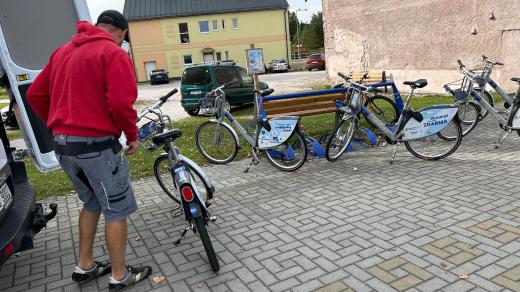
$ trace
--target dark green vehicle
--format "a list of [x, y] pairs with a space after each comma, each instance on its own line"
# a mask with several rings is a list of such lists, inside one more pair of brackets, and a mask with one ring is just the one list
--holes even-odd
[[[203, 64], [190, 66], [185, 68], [181, 80], [181, 104], [187, 113], [192, 116], [198, 115], [200, 108], [199, 101], [205, 94], [222, 85], [233, 81], [236, 83], [225, 89], [228, 107], [252, 103], [254, 102], [253, 83], [253, 79], [249, 76], [244, 68], [228, 63], [216, 63], [214, 64]], [[267, 84], [260, 82], [259, 87], [263, 89], [269, 88]]]

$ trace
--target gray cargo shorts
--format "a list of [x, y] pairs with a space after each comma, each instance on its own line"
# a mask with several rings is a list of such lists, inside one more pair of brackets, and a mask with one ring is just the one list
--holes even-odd
[[[87, 211], [94, 212], [102, 211], [107, 222], [111, 222], [123, 220], [137, 210], [137, 205], [130, 181], [128, 162], [122, 150], [118, 153], [114, 153], [113, 149], [107, 149], [102, 151], [83, 154], [73, 156], [56, 154], [58, 160], [62, 169], [70, 178], [80, 199], [83, 203], [83, 209]], [[54, 137], [54, 140], [62, 145], [68, 142], [98, 142], [113, 138], [111, 137], [89, 137], [67, 136], [59, 135]]]

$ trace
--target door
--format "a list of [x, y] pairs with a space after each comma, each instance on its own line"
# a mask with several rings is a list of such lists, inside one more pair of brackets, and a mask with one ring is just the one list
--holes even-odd
[[214, 56], [212, 52], [205, 52], [204, 51], [203, 56], [204, 63], [210, 63], [214, 62]]
[[148, 81], [150, 80], [150, 76], [153, 70], [156, 70], [156, 63], [155, 61], [151, 61], [149, 62], [145, 62], [146, 77]]

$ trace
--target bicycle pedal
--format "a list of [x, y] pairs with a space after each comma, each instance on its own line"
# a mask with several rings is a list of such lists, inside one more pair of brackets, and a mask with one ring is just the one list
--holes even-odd
[[209, 219], [212, 223], [215, 223], [217, 221], [217, 217], [215, 216], [210, 216]]
[[207, 201], [205, 203], [206, 208], [210, 207], [212, 204], [211, 202]]

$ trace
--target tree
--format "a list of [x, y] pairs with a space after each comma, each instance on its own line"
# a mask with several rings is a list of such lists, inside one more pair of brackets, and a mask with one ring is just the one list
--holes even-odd
[[304, 27], [300, 33], [300, 41], [308, 51], [311, 50], [316, 50], [320, 49], [324, 47], [324, 39], [323, 24], [322, 13], [318, 12], [312, 16], [310, 23]]

